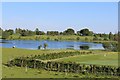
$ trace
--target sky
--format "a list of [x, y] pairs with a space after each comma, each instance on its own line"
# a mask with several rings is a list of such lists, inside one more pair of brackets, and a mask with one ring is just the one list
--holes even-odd
[[3, 2], [2, 5], [2, 28], [5, 29], [12, 29], [19, 28], [26, 29], [35, 30], [35, 28], [39, 28], [39, 30], [44, 31], [58, 31], [60, 32], [65, 30], [69, 28], [73, 28], [76, 31], [78, 31], [84, 28], [87, 28], [97, 33], [107, 33], [111, 32], [116, 33], [118, 30], [118, 3], [116, 2]]

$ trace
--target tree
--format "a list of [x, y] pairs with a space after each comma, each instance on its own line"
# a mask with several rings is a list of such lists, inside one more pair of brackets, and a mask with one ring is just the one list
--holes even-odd
[[111, 50], [111, 43], [107, 42], [105, 42], [102, 44], [104, 49], [107, 50]]
[[57, 31], [47, 31], [47, 35], [54, 35], [52, 36], [56, 35], [59, 35], [59, 32]]
[[39, 29], [37, 27], [35, 30], [36, 35], [39, 35]]
[[48, 46], [48, 44], [44, 43], [44, 48], [45, 50]]
[[21, 34], [20, 32], [21, 36], [28, 36], [28, 34], [26, 30], [25, 29], [21, 30]]
[[113, 51], [117, 52], [119, 48], [118, 45], [119, 44], [114, 42], [110, 44], [112, 45], [112, 50]]
[[28, 37], [29, 36], [35, 35], [35, 33], [33, 31], [29, 30], [27, 32]]
[[118, 41], [118, 35], [116, 34], [114, 34], [114, 40], [117, 41]]
[[10, 29], [8, 30], [6, 30], [11, 36], [14, 32], [14, 30]]
[[109, 34], [109, 39], [112, 40], [114, 39], [114, 37], [111, 31]]
[[41, 35], [45, 35], [45, 32], [41, 31], [39, 31], [40, 36]]
[[2, 34], [3, 30], [0, 28], [0, 36], [2, 36]]
[[22, 30], [23, 29], [17, 28], [16, 27], [15, 32], [16, 34], [20, 34]]
[[76, 32], [72, 29], [70, 28], [66, 30], [62, 33], [65, 35], [74, 35], [75, 33]]
[[79, 33], [83, 36], [89, 36], [91, 32], [90, 33], [89, 29], [86, 28], [81, 30], [80, 31]]
[[7, 39], [10, 35], [7, 31], [3, 31], [5, 32], [2, 32], [2, 39]]

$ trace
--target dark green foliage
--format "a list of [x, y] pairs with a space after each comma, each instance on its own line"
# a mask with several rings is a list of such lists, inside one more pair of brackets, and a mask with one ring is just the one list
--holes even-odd
[[92, 39], [94, 40], [92, 41], [100, 40], [96, 37]]
[[111, 43], [107, 42], [105, 42], [102, 44], [104, 49], [107, 50], [111, 50]]
[[[6, 39], [15, 32], [12, 29], [6, 30], [4, 31], [0, 28], [0, 33], [2, 35], [2, 39]], [[2, 33], [2, 34], [1, 33]]]
[[9, 30], [5, 30], [5, 32], [8, 32], [11, 36], [14, 32], [14, 30], [10, 29]]
[[39, 35], [45, 35], [45, 32], [41, 31], [39, 31]]
[[21, 30], [21, 34], [20, 32], [21, 36], [27, 36], [28, 34], [26, 30]]
[[112, 51], [113, 51], [117, 52], [119, 48], [118, 43], [113, 43], [115, 42], [111, 43], [112, 47]]
[[0, 28], [0, 36], [2, 36], [2, 34], [3, 30]]
[[114, 36], [111, 31], [109, 34], [109, 40], [113, 40], [114, 38]]
[[6, 39], [11, 35], [6, 31], [4, 31], [2, 34], [2, 39]]
[[53, 40], [58, 41], [59, 41], [57, 38]]
[[52, 36], [56, 35], [59, 35], [59, 32], [57, 31], [47, 31], [47, 35], [54, 35]]
[[81, 46], [80, 45], [80, 49], [84, 50], [88, 50], [89, 48], [89, 46], [85, 45]]
[[37, 27], [35, 30], [35, 34], [38, 35], [39, 35], [39, 29]]
[[91, 31], [90, 33], [89, 29], [85, 28], [86, 29], [79, 30], [81, 31], [77, 32], [83, 36], [90, 36], [91, 34], [90, 35]]
[[104, 40], [107, 41], [110, 39], [106, 37], [105, 38], [104, 36]]
[[118, 34], [114, 34], [114, 40], [117, 41], [118, 41]]
[[41, 49], [42, 47], [42, 45], [40, 45], [39, 44], [38, 49]]
[[18, 58], [14, 59], [10, 61], [9, 61], [7, 65], [10, 67], [11, 66], [26, 67], [26, 64], [28, 68], [35, 68], [39, 69], [41, 68], [49, 71], [53, 71], [66, 72], [78, 73], [78, 74], [80, 73], [85, 75], [88, 74], [93, 74], [97, 75], [97, 74], [101, 75], [120, 76], [120, 67], [116, 67], [108, 66], [98, 65], [84, 64], [80, 64], [73, 62], [66, 62], [68, 63], [64, 62], [55, 62], [51, 61], [45, 62], [40, 60], [23, 58]]
[[43, 46], [45, 50], [48, 46], [48, 44], [46, 43], [44, 43], [44, 46]]
[[50, 37], [47, 37], [47, 40], [50, 40]]
[[46, 54], [38, 55], [33, 57], [31, 57], [35, 59], [48, 60], [60, 58], [72, 56], [84, 54], [91, 54], [93, 52], [81, 52], [77, 51], [75, 52], [66, 52], [54, 53]]
[[89, 41], [90, 40], [86, 37], [85, 36], [85, 41]]
[[77, 37], [76, 40], [80, 40], [80, 37]]
[[66, 30], [63, 32], [63, 35], [74, 35], [75, 33], [76, 32], [72, 29], [70, 28]]
[[26, 30], [24, 29], [16, 28], [15, 32], [16, 34], [20, 34], [22, 36], [31, 36], [36, 34], [32, 31], [27, 29]]

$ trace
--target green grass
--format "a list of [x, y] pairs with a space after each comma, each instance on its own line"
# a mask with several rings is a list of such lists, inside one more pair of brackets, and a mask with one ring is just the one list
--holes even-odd
[[[34, 69], [30, 69], [30, 68], [26, 71], [28, 72], [25, 72], [25, 68], [17, 67], [8, 67], [4, 65], [2, 65], [2, 77], [5, 78], [73, 78], [78, 77], [80, 78], [93, 77], [93, 78], [97, 77], [96, 75], [89, 74], [91, 75], [88, 75], [90, 76], [81, 74], [69, 73], [59, 72], [47, 71], [40, 69], [42, 70]], [[48, 54], [51, 53], [65, 51], [75, 51], [73, 50], [64, 50], [66, 49], [60, 50], [29, 50], [25, 49], [11, 48], [2, 48], [2, 63], [5, 63], [11, 59], [15, 58], [16, 57], [25, 56], [36, 55], [44, 53]], [[98, 50], [94, 50], [96, 51], [93, 51], [93, 53], [100, 53], [99, 56], [95, 55], [94, 56], [90, 55], [86, 56], [87, 57], [83, 56], [77, 56], [78, 58], [71, 57], [70, 59], [70, 56], [67, 60], [67, 58], [64, 58], [64, 61], [70, 61], [68, 60], [79, 62], [79, 61], [83, 61], [87, 63], [92, 63], [87, 61], [89, 60], [89, 61], [93, 60], [91, 59], [96, 60], [96, 63], [100, 62], [98, 57], [102, 57], [101, 58], [103, 61], [105, 58], [103, 58], [103, 54], [105, 53], [109, 55], [108, 57], [107, 55], [106, 60], [110, 60], [111, 58], [111, 56], [113, 56], [112, 61], [113, 59], [117, 60], [116, 56], [117, 56], [116, 52], [107, 52]], [[104, 77], [106, 76], [97, 76], [99, 77], [102, 78], [100, 77]], [[104, 60], [103, 62], [100, 63], [103, 64], [104, 64]], [[110, 61], [109, 64], [111, 64]], [[117, 64], [115, 63], [114, 63], [115, 65]], [[61, 58], [60, 60], [62, 60]], [[47, 73], [47, 77], [46, 75]]]
[[34, 69], [28, 68], [26, 73], [26, 68], [16, 67], [11, 67], [1, 66], [3, 67], [3, 71], [2, 76], [4, 78], [102, 78], [106, 77], [110, 78], [113, 77], [111, 78], [116, 78], [118, 77], [110, 76], [101, 76], [90, 74], [88, 75], [90, 76], [81, 74], [70, 73], [58, 72], [48, 71], [40, 69], [38, 70], [39, 69]]
[[70, 49], [66, 50], [63, 49], [59, 50], [30, 50], [26, 49], [12, 48], [2, 48], [2, 62], [5, 63], [11, 59], [16, 58], [14, 57], [28, 56], [35, 55], [39, 55], [43, 53], [47, 54], [50, 53], [56, 53], [54, 52], [58, 53], [56, 52], [69, 51], [75, 51], [73, 50], [68, 50]]
[[113, 53], [109, 54], [111, 53], [107, 54], [105, 55], [107, 56], [103, 56], [106, 54], [101, 53], [103, 54], [91, 54], [85, 55], [81, 55], [70, 57], [62, 58], [54, 61], [59, 61], [70, 62], [68, 61], [73, 62], [84, 64], [91, 64], [104, 65], [117, 66], [118, 66], [118, 54], [111, 54]]

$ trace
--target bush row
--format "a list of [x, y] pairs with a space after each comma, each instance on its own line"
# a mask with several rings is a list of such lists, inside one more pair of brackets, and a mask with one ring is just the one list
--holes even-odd
[[91, 51], [87, 52], [82, 52], [77, 51], [73, 52], [64, 52], [56, 53], [44, 54], [40, 55], [36, 55], [33, 57], [30, 58], [35, 59], [48, 60], [55, 59], [59, 58], [72, 56], [84, 54], [92, 54], [92, 52]]
[[80, 64], [72, 62], [54, 62], [52, 61], [46, 62], [39, 60], [27, 59], [18, 58], [14, 59], [10, 61], [9, 61], [7, 65], [10, 66], [16, 66], [23, 67], [34, 68], [41, 69], [39, 68], [44, 69], [49, 71], [64, 72], [68, 72], [77, 73], [88, 74], [103, 75], [118, 76], [120, 76], [120, 67], [107, 66], [103, 65], [98, 65], [84, 64]]

